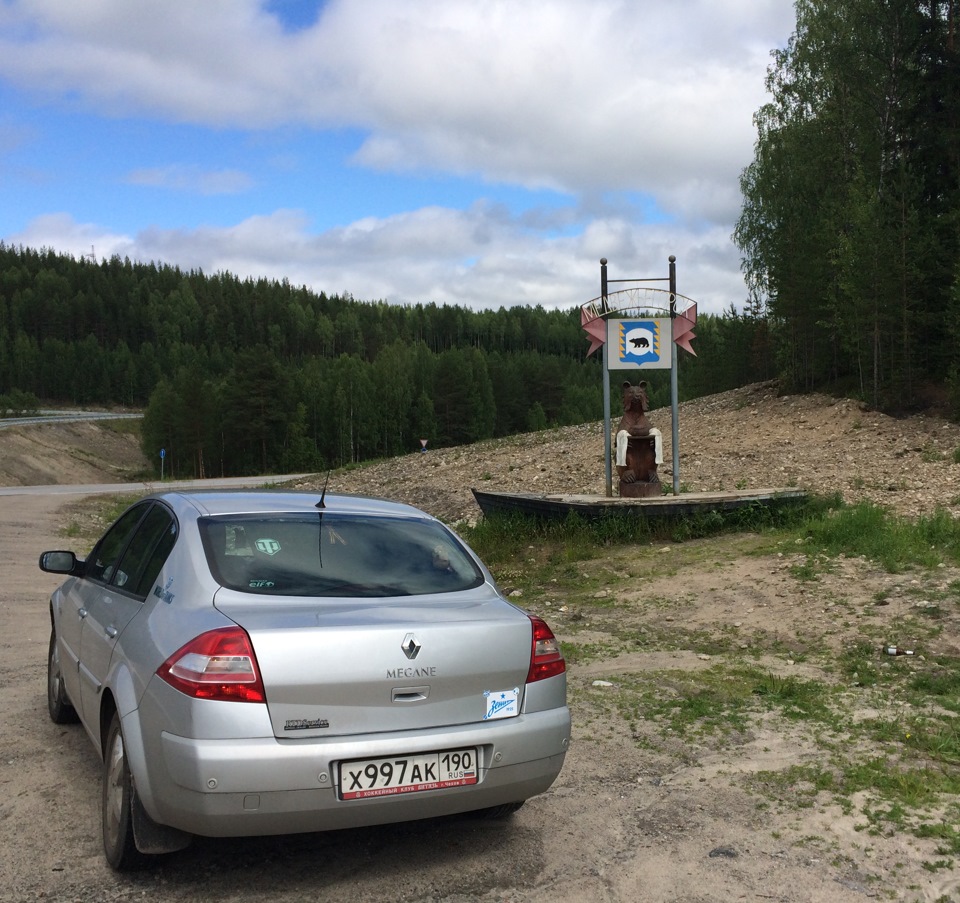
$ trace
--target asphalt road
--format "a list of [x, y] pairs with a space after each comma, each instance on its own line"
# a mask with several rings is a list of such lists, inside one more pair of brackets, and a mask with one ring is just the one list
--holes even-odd
[[34, 415], [20, 417], [0, 418], [0, 428], [16, 426], [86, 421], [97, 421], [123, 419], [138, 419], [143, 417], [142, 413], [120, 413], [81, 411], [56, 411], [50, 410], [38, 412]]
[[269, 476], [221, 478], [172, 481], [135, 482], [110, 484], [56, 485], [8, 487], [0, 487], [0, 496], [100, 495], [98, 494], [140, 492], [144, 495], [167, 490], [228, 488], [252, 488], [273, 486], [309, 476], [311, 474], [287, 474]]

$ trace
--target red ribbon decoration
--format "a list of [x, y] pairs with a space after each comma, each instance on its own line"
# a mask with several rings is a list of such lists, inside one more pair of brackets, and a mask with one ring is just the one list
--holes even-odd
[[695, 356], [697, 356], [690, 343], [695, 336], [693, 331], [697, 317], [697, 305], [694, 303], [683, 312], [676, 315], [673, 321], [673, 343]]
[[581, 324], [585, 332], [590, 336], [591, 344], [586, 356], [589, 357], [592, 353], [605, 344], [607, 328], [606, 320], [602, 317], [592, 314], [582, 307], [581, 310]]

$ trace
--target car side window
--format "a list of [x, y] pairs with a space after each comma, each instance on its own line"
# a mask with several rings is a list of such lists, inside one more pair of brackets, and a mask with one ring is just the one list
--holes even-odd
[[127, 580], [123, 588], [138, 597], [145, 597], [150, 590], [173, 546], [178, 534], [176, 522], [169, 510], [161, 504], [155, 504], [144, 518], [124, 553], [114, 579], [115, 585], [120, 586], [121, 575]]
[[101, 539], [92, 552], [88, 560], [84, 576], [99, 582], [108, 583], [113, 581], [119, 560], [136, 528], [150, 504], [139, 504], [125, 512]]

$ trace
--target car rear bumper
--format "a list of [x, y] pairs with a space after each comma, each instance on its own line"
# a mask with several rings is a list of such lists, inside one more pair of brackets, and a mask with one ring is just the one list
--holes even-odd
[[[163, 733], [158, 744], [163, 767], [151, 770], [151, 799], [143, 801], [155, 820], [191, 833], [210, 836], [238, 836], [321, 831], [447, 815], [524, 800], [548, 789], [560, 772], [570, 739], [570, 709], [563, 707], [494, 722], [433, 730], [386, 733], [357, 739], [340, 738], [281, 741], [271, 738], [220, 740], [196, 740]], [[478, 784], [348, 801], [338, 799], [338, 762], [353, 759], [366, 759], [476, 746], [480, 765]]]

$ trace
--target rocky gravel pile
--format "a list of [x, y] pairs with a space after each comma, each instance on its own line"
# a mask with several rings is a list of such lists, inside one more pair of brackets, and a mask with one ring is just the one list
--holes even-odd
[[[839, 492], [848, 503], [868, 499], [904, 515], [930, 514], [940, 506], [960, 516], [960, 464], [954, 461], [960, 447], [960, 426], [938, 417], [921, 414], [900, 419], [871, 410], [857, 401], [820, 395], [779, 395], [775, 381], [748, 386], [682, 404], [679, 409], [680, 485], [683, 492], [801, 487], [823, 495]], [[450, 523], [473, 523], [481, 516], [470, 489], [511, 492], [605, 494], [603, 423], [597, 422], [481, 442], [465, 447], [429, 450], [332, 474], [329, 491], [377, 495], [411, 503]], [[673, 484], [670, 408], [661, 408], [647, 415], [664, 436], [664, 463], [658, 471], [665, 486]], [[300, 487], [322, 489], [322, 478], [301, 482]], [[615, 409], [612, 416], [614, 427], [621, 413]]]

